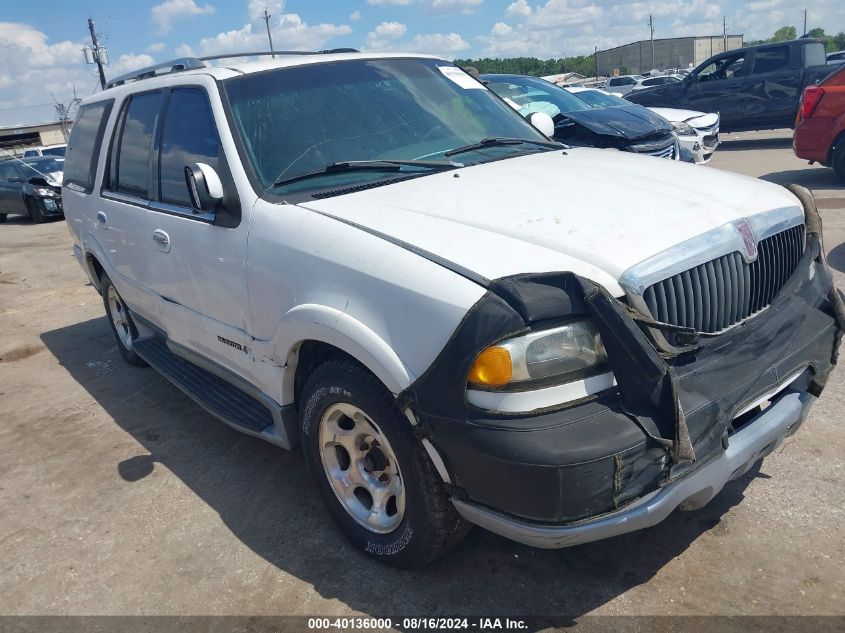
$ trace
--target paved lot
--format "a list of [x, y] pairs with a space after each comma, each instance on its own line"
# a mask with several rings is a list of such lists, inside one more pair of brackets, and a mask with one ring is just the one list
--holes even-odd
[[[510, 614], [558, 616], [560, 624], [584, 614], [845, 614], [845, 487], [843, 483], [845, 371], [836, 372], [805, 428], [759, 467], [732, 484], [706, 508], [690, 513], [675, 513], [659, 527], [600, 543], [559, 551], [531, 550], [476, 528], [459, 551], [427, 569], [411, 572], [388, 569], [348, 549], [317, 499], [300, 457], [239, 434], [210, 417], [151, 370], [132, 368], [122, 363], [107, 325], [100, 300], [73, 259], [64, 222], [36, 226], [12, 218], [0, 233], [0, 614]], [[712, 165], [779, 179], [801, 179], [832, 200], [845, 194], [820, 167], [806, 168], [792, 154], [781, 132], [728, 138]], [[845, 285], [845, 204], [825, 203], [826, 245], [840, 285]]]

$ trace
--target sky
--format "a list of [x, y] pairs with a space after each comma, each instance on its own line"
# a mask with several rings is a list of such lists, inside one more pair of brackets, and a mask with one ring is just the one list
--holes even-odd
[[613, 0], [171, 0], [160, 1], [40, 0], [34, 12], [31, 3], [14, 0], [0, 0], [0, 126], [9, 126], [55, 120], [54, 102], [69, 103], [73, 96], [87, 97], [98, 88], [95, 69], [83, 63], [82, 47], [90, 43], [86, 18], [94, 18], [97, 32], [110, 57], [107, 78], [174, 57], [267, 49], [267, 39], [263, 13], [268, 10], [275, 49], [297, 50], [350, 47], [368, 51], [397, 51], [433, 53], [448, 58], [531, 56], [550, 58], [580, 55], [648, 37], [648, 14], [654, 15], [655, 38], [722, 33], [722, 16], [726, 16], [729, 33], [745, 35], [746, 40], [768, 37], [781, 25], [795, 25], [801, 33], [804, 7], [808, 8], [808, 28], [822, 26], [829, 34], [845, 30], [845, 0], [810, 0], [805, 6], [786, 0], [656, 0], [652, 2]]

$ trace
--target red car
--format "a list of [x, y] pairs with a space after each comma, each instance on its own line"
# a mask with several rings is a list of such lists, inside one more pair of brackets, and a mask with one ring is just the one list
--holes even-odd
[[808, 159], [811, 163], [818, 162], [826, 166], [832, 167], [839, 178], [845, 182], [845, 65], [819, 84], [806, 87], [803, 93], [800, 107], [798, 112], [793, 139], [794, 153], [801, 158]]

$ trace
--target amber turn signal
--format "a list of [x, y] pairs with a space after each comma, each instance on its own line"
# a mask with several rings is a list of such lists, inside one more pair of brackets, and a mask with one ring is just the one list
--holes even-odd
[[482, 351], [475, 360], [468, 373], [468, 382], [480, 385], [498, 387], [507, 384], [512, 376], [512, 363], [510, 354], [506, 348], [493, 346]]

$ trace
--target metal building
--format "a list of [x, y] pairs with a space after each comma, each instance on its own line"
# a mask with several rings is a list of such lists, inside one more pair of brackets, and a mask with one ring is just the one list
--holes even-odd
[[615, 70], [622, 74], [639, 74], [653, 69], [682, 68], [695, 67], [714, 54], [743, 47], [743, 35], [727, 35], [727, 49], [722, 35], [657, 39], [653, 41], [653, 54], [651, 40], [644, 40], [597, 52], [598, 75], [613, 75]]
[[10, 126], [0, 127], [0, 146], [4, 151], [0, 155], [10, 152], [18, 154], [28, 147], [66, 143], [66, 126], [59, 122], [50, 122], [41, 124]]

